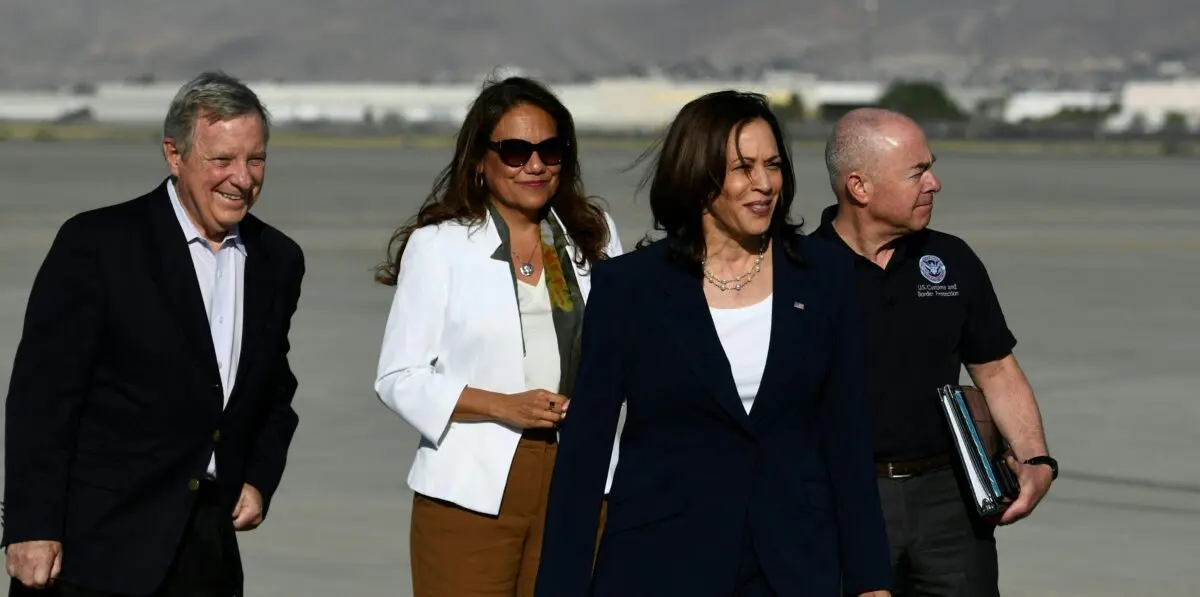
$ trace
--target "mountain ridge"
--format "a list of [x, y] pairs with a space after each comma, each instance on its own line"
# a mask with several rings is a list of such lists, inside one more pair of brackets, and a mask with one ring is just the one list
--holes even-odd
[[[602, 6], [580, 0], [483, 1], [382, 0], [259, 0], [249, 3], [232, 0], [123, 0], [118, 11], [89, 0], [5, 0], [0, 16], [0, 86], [43, 86], [147, 76], [179, 80], [205, 68], [221, 68], [244, 78], [329, 81], [466, 80], [502, 65], [515, 65], [552, 80], [643, 72], [657, 64], [676, 77], [750, 76], [764, 68], [788, 68], [835, 78], [930, 76], [963, 81], [1000, 81], [1017, 73], [1140, 74], [1164, 55], [1178, 55], [1200, 71], [1200, 3], [1193, 0], [907, 0], [903, 4], [887, 0], [748, 0], [737, 4], [714, 0], [606, 0]], [[873, 2], [879, 7], [873, 15], [863, 8]]]

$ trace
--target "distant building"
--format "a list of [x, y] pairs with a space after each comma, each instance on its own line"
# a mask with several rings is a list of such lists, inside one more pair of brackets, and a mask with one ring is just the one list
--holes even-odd
[[877, 105], [888, 87], [885, 83], [872, 81], [851, 81], [843, 82], [821, 81], [806, 89], [807, 94], [802, 94], [805, 104], [809, 106], [823, 119], [831, 120], [839, 117], [849, 111], [857, 108]]
[[1092, 112], [1101, 112], [1111, 109], [1117, 101], [1117, 94], [1110, 92], [1081, 91], [1023, 91], [1012, 94], [1006, 101], [1003, 113], [1003, 121], [1009, 124], [1020, 124], [1027, 121], [1035, 121], [1050, 118], [1069, 110]]
[[[877, 105], [889, 85], [880, 81], [830, 81], [805, 73], [772, 70], [756, 81], [726, 80], [677, 80], [660, 75], [598, 78], [590, 81], [549, 84], [573, 113], [578, 129], [587, 132], [655, 131], [666, 125], [686, 102], [708, 92], [731, 88], [762, 93], [779, 106], [797, 97], [810, 115], [830, 120], [856, 107]], [[418, 83], [343, 83], [250, 81], [279, 125], [305, 124], [451, 126], [459, 124], [480, 89], [483, 77], [479, 81], [432, 84]], [[1121, 92], [1068, 91], [1024, 91], [1005, 97], [1004, 89], [950, 86], [945, 91], [963, 111], [999, 118], [1013, 124], [1050, 117], [1067, 109], [1104, 110], [1119, 102], [1122, 110], [1108, 121], [1109, 128], [1122, 129], [1133, 124], [1154, 130], [1173, 112], [1181, 113], [1194, 126], [1200, 125], [1200, 80], [1130, 82]], [[0, 121], [53, 122], [86, 117], [102, 123], [160, 125], [169, 103], [183, 82], [97, 82], [85, 94], [66, 92], [53, 93], [0, 92]]]
[[1191, 130], [1200, 129], [1200, 79], [1176, 79], [1164, 81], [1147, 81], [1131, 82], [1125, 85], [1120, 94], [1120, 111], [1106, 122], [1106, 128], [1111, 131], [1145, 130], [1150, 132], [1160, 130], [1172, 113], [1182, 116]]
[[72, 114], [86, 110], [89, 106], [88, 98], [65, 94], [25, 92], [7, 92], [0, 95], [0, 122], [56, 122]]
[[[481, 88], [482, 78], [478, 82], [437, 84], [406, 83], [362, 84], [248, 81], [270, 111], [275, 122], [282, 125], [316, 123], [345, 124], [395, 122], [418, 124], [457, 125]], [[774, 102], [787, 102], [793, 92], [792, 87], [741, 81], [678, 81], [660, 77], [600, 78], [589, 82], [550, 85], [573, 113], [580, 130], [638, 130], [657, 129], [668, 123], [685, 103], [702, 94], [720, 89], [735, 88], [764, 93]], [[182, 82], [106, 82], [97, 84], [91, 95], [0, 93], [0, 121], [52, 121], [82, 109], [89, 109], [97, 121], [118, 124], [158, 124], [164, 118], [168, 105]]]

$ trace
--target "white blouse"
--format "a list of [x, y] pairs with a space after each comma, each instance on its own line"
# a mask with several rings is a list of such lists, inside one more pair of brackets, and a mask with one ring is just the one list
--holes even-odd
[[729, 363], [734, 380], [745, 410], [749, 413], [756, 397], [766, 363], [772, 322], [772, 295], [768, 295], [765, 299], [753, 305], [734, 308], [710, 308], [715, 326]]
[[517, 295], [525, 344], [524, 369], [527, 390], [541, 389], [557, 393], [561, 375], [558, 342], [553, 319], [552, 308], [546, 284], [546, 276], [544, 271], [535, 285], [517, 279]]

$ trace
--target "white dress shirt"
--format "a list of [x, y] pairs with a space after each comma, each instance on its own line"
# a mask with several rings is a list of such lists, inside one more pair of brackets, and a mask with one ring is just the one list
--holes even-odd
[[[228, 404], [237, 371], [242, 340], [244, 281], [246, 250], [237, 227], [229, 232], [218, 249], [214, 252], [209, 241], [203, 237], [182, 206], [172, 181], [168, 181], [167, 187], [173, 208], [188, 246], [208, 319], [224, 396], [224, 406]], [[216, 478], [215, 454], [210, 457], [207, 473], [210, 477]]]

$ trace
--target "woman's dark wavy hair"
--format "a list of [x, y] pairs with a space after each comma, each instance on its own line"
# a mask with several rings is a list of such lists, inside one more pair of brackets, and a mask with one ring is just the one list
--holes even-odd
[[500, 119], [512, 109], [521, 105], [532, 105], [546, 111], [556, 123], [557, 135], [569, 141], [559, 174], [559, 188], [546, 207], [553, 207], [563, 226], [579, 249], [579, 265], [592, 264], [605, 257], [603, 250], [608, 241], [608, 227], [602, 211], [584, 193], [578, 157], [578, 146], [573, 118], [570, 112], [550, 90], [536, 81], [521, 77], [510, 77], [497, 82], [488, 83], [473, 102], [458, 132], [453, 160], [441, 171], [430, 193], [416, 214], [393, 234], [388, 245], [388, 259], [376, 268], [375, 281], [387, 285], [395, 285], [403, 252], [413, 231], [421, 227], [454, 220], [469, 225], [482, 223], [486, 217], [489, 194], [487, 187], [476, 184], [476, 167], [486, 154], [491, 135]]
[[[649, 184], [653, 229], [664, 232], [673, 252], [697, 268], [707, 255], [702, 225], [702, 215], [722, 191], [728, 169], [727, 143], [730, 135], [737, 136], [745, 125], [759, 119], [765, 121], [773, 132], [781, 158], [782, 186], [779, 199], [767, 233], [773, 238], [782, 230], [788, 239], [800, 235], [803, 222], [794, 225], [789, 217], [796, 190], [795, 174], [784, 132], [763, 94], [724, 90], [704, 95], [689, 102], [681, 109], [662, 138], [638, 158], [635, 164], [641, 162], [658, 150], [649, 169], [639, 184], [639, 192]], [[790, 258], [799, 259], [790, 241], [783, 246]], [[639, 248], [650, 243], [647, 236], [638, 243]]]

